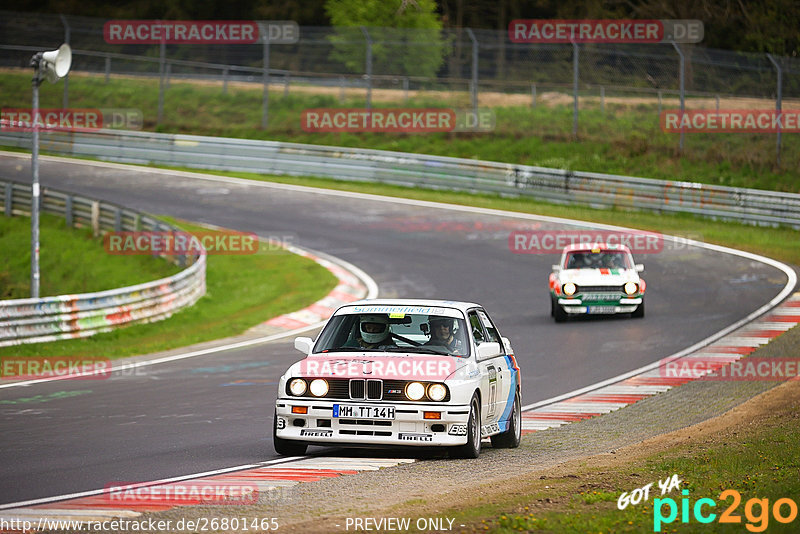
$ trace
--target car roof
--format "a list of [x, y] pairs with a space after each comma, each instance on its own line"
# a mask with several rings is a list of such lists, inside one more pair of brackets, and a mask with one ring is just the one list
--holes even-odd
[[621, 251], [630, 253], [630, 249], [626, 245], [620, 244], [613, 244], [598, 242], [593, 243], [576, 243], [568, 245], [563, 249], [563, 253], [578, 251], [587, 251], [598, 248], [605, 251], [606, 250]]
[[480, 304], [470, 302], [446, 300], [424, 299], [363, 299], [361, 300], [352, 302], [342, 306], [342, 308], [349, 306], [399, 306], [422, 307], [435, 307], [454, 308], [466, 313], [467, 310], [478, 307], [483, 308]]

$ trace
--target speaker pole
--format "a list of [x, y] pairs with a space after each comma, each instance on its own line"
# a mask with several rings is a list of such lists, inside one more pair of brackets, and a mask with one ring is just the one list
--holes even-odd
[[40, 65], [41, 67], [42, 54], [38, 53], [32, 57], [31, 62], [35, 69], [34, 76], [32, 80], [32, 90], [33, 94], [32, 101], [32, 184], [31, 207], [31, 298], [39, 298], [40, 281], [39, 258], [39, 201], [40, 193], [38, 160], [39, 144], [39, 129], [38, 122], [39, 100], [39, 87], [42, 81]]

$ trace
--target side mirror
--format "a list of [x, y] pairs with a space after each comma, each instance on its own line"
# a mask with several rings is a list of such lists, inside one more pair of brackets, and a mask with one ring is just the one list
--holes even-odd
[[501, 348], [499, 343], [495, 342], [485, 342], [477, 346], [477, 360], [480, 361], [496, 357], [502, 354]]
[[556, 264], [555, 264], [551, 266], [552, 271], [559, 271], [561, 268], [561, 266]]
[[513, 348], [510, 341], [507, 337], [502, 337], [503, 345], [504, 345], [506, 354], [513, 355], [514, 353]]
[[638, 272], [643, 272], [644, 270], [645, 269], [643, 264], [635, 264], [635, 271]]
[[312, 339], [308, 337], [299, 337], [295, 339], [294, 346], [296, 350], [300, 351], [306, 355], [310, 355], [314, 343]]

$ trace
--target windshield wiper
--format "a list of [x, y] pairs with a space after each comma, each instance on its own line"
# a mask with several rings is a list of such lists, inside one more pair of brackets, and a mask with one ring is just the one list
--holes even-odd
[[431, 346], [414, 346], [412, 347], [388, 347], [384, 350], [391, 352], [401, 352], [424, 353], [429, 353], [433, 354], [450, 356], [451, 354], [445, 350], [437, 349]]

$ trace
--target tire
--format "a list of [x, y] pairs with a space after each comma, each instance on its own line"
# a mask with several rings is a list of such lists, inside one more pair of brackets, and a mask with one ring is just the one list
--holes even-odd
[[481, 419], [480, 414], [480, 405], [477, 395], [474, 395], [471, 402], [469, 418], [467, 426], [467, 433], [468, 439], [467, 443], [461, 446], [453, 447], [448, 451], [451, 458], [458, 458], [473, 459], [479, 456], [481, 448], [481, 440], [480, 423]]
[[568, 318], [568, 314], [564, 310], [562, 306], [554, 302], [553, 307], [554, 305], [553, 315], [555, 322], [560, 323], [565, 322]]
[[493, 448], [516, 448], [520, 445], [521, 437], [521, 406], [519, 392], [515, 395], [508, 431], [490, 437]]
[[550, 311], [550, 316], [553, 317], [555, 316], [555, 312], [556, 302], [554, 297], [553, 299], [552, 295], [550, 300], [551, 304]]
[[300, 441], [288, 440], [277, 437], [277, 414], [275, 411], [273, 425], [273, 443], [275, 451], [279, 454], [285, 456], [302, 456], [306, 453], [308, 445]]
[[635, 311], [631, 313], [631, 317], [634, 318], [643, 318], [645, 313], [645, 310], [644, 299], [641, 304], [637, 307]]

